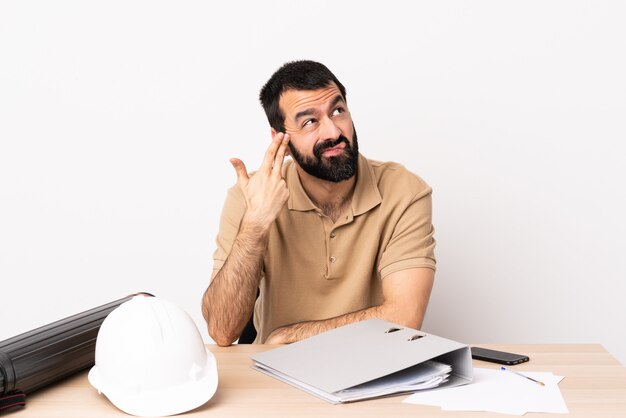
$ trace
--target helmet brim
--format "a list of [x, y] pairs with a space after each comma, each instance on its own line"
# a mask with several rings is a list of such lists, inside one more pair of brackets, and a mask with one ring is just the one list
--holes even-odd
[[96, 365], [89, 371], [88, 378], [92, 386], [102, 393], [118, 408], [128, 414], [144, 417], [154, 417], [176, 415], [200, 407], [212, 398], [218, 387], [218, 377], [215, 356], [206, 348], [207, 356], [203, 371], [200, 378], [180, 384], [157, 390], [146, 390], [131, 394], [122, 392], [106, 384], [102, 378]]

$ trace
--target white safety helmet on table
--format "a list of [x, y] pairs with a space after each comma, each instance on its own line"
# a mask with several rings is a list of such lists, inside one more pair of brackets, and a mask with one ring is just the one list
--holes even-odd
[[136, 296], [110, 313], [100, 327], [96, 343], [95, 364], [88, 376], [90, 384], [106, 396], [116, 407], [129, 414], [145, 417], [174, 415], [194, 409], [206, 403], [216, 392], [218, 380], [216, 362], [212, 353], [206, 349], [199, 332], [193, 321], [186, 312], [169, 302], [156, 297]]

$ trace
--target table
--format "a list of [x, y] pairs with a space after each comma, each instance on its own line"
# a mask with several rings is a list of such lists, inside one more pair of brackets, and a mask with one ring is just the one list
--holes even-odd
[[[224, 347], [209, 345], [209, 349], [215, 354], [218, 364], [219, 382], [217, 394], [204, 406], [183, 415], [191, 417], [285, 417], [293, 418], [322, 417], [394, 418], [399, 417], [505, 417], [501, 414], [470, 412], [444, 412], [437, 407], [405, 404], [401, 402], [407, 395], [340, 405], [333, 405], [252, 369], [250, 355], [274, 347], [265, 345], [239, 345]], [[626, 417], [626, 369], [600, 345], [491, 345], [481, 344], [482, 347], [527, 354], [532, 359], [523, 365], [516, 366], [518, 370], [549, 371], [566, 377], [559, 386], [570, 411], [568, 418], [587, 417], [597, 418], [608, 417]], [[17, 418], [38, 417], [78, 418], [99, 417], [128, 417], [89, 385], [85, 371], [53, 386], [29, 395], [26, 408], [5, 415]], [[474, 360], [474, 366], [499, 368], [494, 364]], [[531, 417], [545, 414], [526, 414]]]

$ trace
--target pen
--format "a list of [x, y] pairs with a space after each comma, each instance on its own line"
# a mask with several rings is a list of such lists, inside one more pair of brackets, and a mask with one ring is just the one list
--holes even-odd
[[501, 370], [506, 371], [508, 371], [517, 375], [523, 377], [532, 381], [542, 386], [545, 386], [544, 382], [540, 381], [525, 375], [513, 370], [509, 369], [505, 367], [501, 367]]

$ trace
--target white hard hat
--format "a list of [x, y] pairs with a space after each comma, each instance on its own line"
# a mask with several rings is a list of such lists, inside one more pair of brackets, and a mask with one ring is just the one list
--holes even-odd
[[213, 354], [207, 350], [193, 321], [186, 312], [169, 302], [155, 297], [136, 296], [111, 312], [101, 325], [96, 342], [95, 363], [88, 376], [90, 384], [106, 396], [116, 407], [129, 414], [146, 417], [174, 415], [191, 410], [206, 403], [216, 391], [218, 380], [216, 364]]

